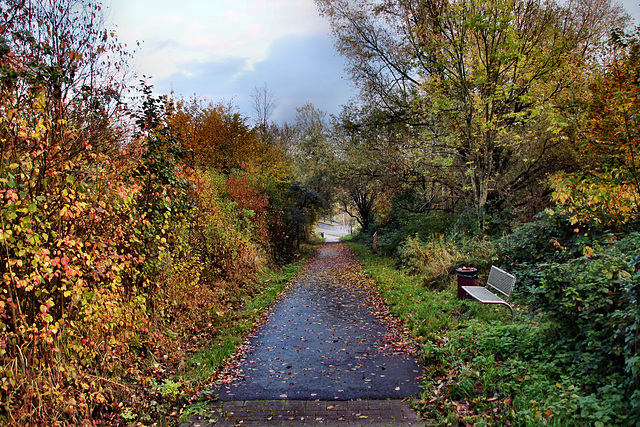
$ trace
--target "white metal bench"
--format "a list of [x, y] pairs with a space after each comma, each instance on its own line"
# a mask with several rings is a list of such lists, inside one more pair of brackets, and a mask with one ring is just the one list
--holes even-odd
[[[499, 304], [507, 306], [511, 310], [512, 318], [514, 317], [514, 312], [513, 307], [509, 303], [516, 279], [514, 276], [492, 265], [487, 283], [487, 287], [477, 286], [462, 286], [462, 289], [474, 298], [482, 303], [491, 304]], [[498, 292], [506, 297], [506, 301], [494, 293], [494, 290]]]

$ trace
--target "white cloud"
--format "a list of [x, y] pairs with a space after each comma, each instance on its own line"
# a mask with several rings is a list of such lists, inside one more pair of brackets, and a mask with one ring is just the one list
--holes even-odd
[[269, 50], [266, 59], [256, 62], [250, 67], [246, 59], [233, 57], [205, 62], [196, 62], [188, 64], [181, 70], [164, 79], [155, 80], [157, 90], [164, 93], [173, 90], [176, 94], [188, 97], [195, 93], [199, 96], [207, 98], [215, 102], [232, 100], [246, 116], [253, 114], [251, 107], [250, 94], [256, 86], [266, 84], [268, 89], [273, 92], [279, 103], [271, 120], [292, 122], [295, 117], [296, 109], [309, 101], [322, 110], [335, 114], [339, 112], [340, 105], [345, 104], [353, 94], [348, 81], [343, 77], [344, 61], [334, 50], [330, 38], [321, 34], [295, 38], [286, 37], [274, 42]]
[[[311, 100], [318, 108], [334, 113], [338, 112], [339, 105], [346, 102], [351, 93], [343, 71], [344, 63], [334, 52], [329, 35], [329, 24], [317, 14], [313, 0], [104, 0], [111, 3], [111, 16], [120, 38], [130, 46], [135, 46], [137, 40], [143, 42], [136, 56], [139, 74], [155, 77], [151, 82], [160, 91], [166, 93], [172, 90], [185, 96], [196, 94], [214, 101], [233, 100], [245, 114], [251, 114], [249, 95], [254, 87], [265, 83], [281, 102], [274, 115], [275, 120], [293, 120], [296, 108]], [[640, 23], [640, 0], [621, 0], [627, 11]]]
[[139, 67], [142, 74], [164, 78], [180, 70], [181, 65], [197, 61], [204, 62], [234, 56], [246, 57], [251, 64], [257, 61], [264, 60], [273, 41], [286, 37], [295, 37], [328, 32], [328, 24], [317, 14], [313, 0], [180, 0], [111, 0], [111, 13], [113, 22], [118, 26], [118, 34], [128, 45], [133, 46], [137, 41], [141, 42], [143, 54]]
[[339, 105], [347, 101], [350, 91], [346, 80], [342, 79], [344, 64], [333, 49], [328, 23], [318, 15], [313, 0], [105, 0], [111, 3], [111, 20], [116, 24], [119, 37], [132, 47], [140, 40], [141, 46], [136, 56], [139, 74], [153, 77], [151, 82], [159, 93], [171, 92], [188, 97], [195, 94], [215, 102], [232, 100], [246, 116], [252, 114], [249, 95], [255, 87], [266, 83], [281, 103], [274, 114], [273, 120], [293, 120], [295, 109], [310, 100], [319, 108], [335, 113]]

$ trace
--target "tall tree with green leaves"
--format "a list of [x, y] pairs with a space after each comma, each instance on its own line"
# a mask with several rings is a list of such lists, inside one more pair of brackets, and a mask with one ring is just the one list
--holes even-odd
[[325, 210], [329, 209], [334, 198], [335, 178], [335, 169], [336, 152], [335, 147], [330, 137], [331, 128], [325, 112], [320, 110], [311, 103], [307, 103], [297, 109], [295, 128], [295, 136], [290, 141], [290, 151], [294, 158], [294, 179], [310, 190], [319, 194], [325, 202]]
[[350, 104], [344, 107], [342, 112], [333, 125], [332, 138], [337, 150], [337, 172], [338, 199], [341, 209], [357, 221], [364, 231], [369, 230], [373, 224], [379, 221], [382, 205], [397, 191], [406, 186], [411, 186], [411, 172], [404, 161], [406, 160], [405, 144], [410, 133], [407, 125], [400, 123], [393, 123], [386, 112], [371, 106]]
[[564, 141], [562, 137], [568, 123], [562, 115], [572, 88], [582, 83], [586, 64], [598, 59], [599, 47], [612, 27], [623, 24], [621, 10], [608, 0], [573, 0], [564, 2], [536, 0], [355, 0], [316, 0], [319, 10], [331, 23], [339, 50], [349, 61], [353, 78], [367, 100], [389, 111], [396, 119], [422, 128], [421, 155], [416, 161], [429, 165], [430, 172], [453, 191], [464, 193], [471, 201], [481, 222], [483, 218], [489, 198], [504, 196], [520, 190], [558, 163]]

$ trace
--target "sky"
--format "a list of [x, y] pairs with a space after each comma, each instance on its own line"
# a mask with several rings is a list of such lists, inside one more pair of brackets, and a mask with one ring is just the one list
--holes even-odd
[[278, 122], [294, 122], [297, 108], [309, 101], [321, 110], [333, 114], [339, 113], [340, 109], [355, 93], [344, 69], [346, 64], [334, 48], [328, 23], [318, 15], [313, 0], [107, 0], [108, 14], [116, 29], [119, 38], [136, 51], [134, 64], [139, 75], [150, 76], [156, 93], [173, 93], [189, 98], [193, 95], [215, 102], [232, 102], [246, 116], [255, 117], [250, 96], [256, 87], [265, 87], [274, 95], [277, 105], [270, 120]]
[[[345, 70], [346, 63], [334, 49], [328, 22], [318, 14], [313, 0], [105, 0], [109, 18], [115, 27], [119, 38], [136, 51], [134, 65], [139, 75], [146, 75], [158, 94], [172, 93], [189, 99], [193, 95], [215, 102], [232, 103], [247, 117], [255, 117], [250, 96], [256, 87], [267, 87], [278, 104], [270, 119], [279, 123], [294, 122], [297, 108], [309, 102], [329, 114], [339, 114], [341, 107], [356, 94]], [[638, 25], [640, 21], [640, 0], [621, 0]]]

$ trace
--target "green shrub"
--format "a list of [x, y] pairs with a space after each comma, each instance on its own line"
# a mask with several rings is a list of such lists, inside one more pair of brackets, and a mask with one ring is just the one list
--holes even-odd
[[425, 284], [434, 288], [441, 288], [446, 285], [451, 274], [462, 260], [462, 254], [454, 242], [446, 240], [441, 235], [433, 238], [426, 243], [422, 243], [418, 238], [408, 237], [401, 245], [398, 250], [400, 263], [401, 267], [411, 274], [418, 274], [423, 275]]
[[584, 374], [578, 375], [569, 368], [575, 361], [575, 353], [566, 348], [556, 327], [552, 323], [493, 325], [489, 327], [476, 322], [460, 333], [451, 333], [437, 343], [428, 343], [423, 349], [427, 369], [425, 391], [418, 406], [423, 413], [440, 424], [511, 425], [521, 426], [542, 425], [613, 425], [634, 426], [637, 419], [637, 391], [628, 392], [622, 385], [624, 380], [618, 375], [604, 376], [592, 371], [593, 378], [598, 377], [598, 386], [590, 387]]
[[424, 244], [418, 237], [409, 237], [398, 247], [398, 266], [410, 274], [423, 275], [425, 285], [435, 289], [441, 289], [451, 283], [455, 276], [456, 269], [465, 266], [472, 266], [478, 269], [481, 274], [488, 273], [490, 266], [497, 262], [497, 252], [494, 244], [486, 239], [475, 238], [458, 241], [451, 238], [447, 239], [442, 235], [435, 235]]
[[[436, 236], [425, 242], [418, 236], [405, 238], [400, 246], [398, 264], [403, 271], [391, 271], [391, 259], [374, 256], [368, 248], [356, 251], [380, 287], [392, 310], [402, 317], [422, 347], [421, 358], [425, 364], [425, 391], [416, 405], [424, 415], [441, 425], [511, 425], [518, 426], [549, 425], [636, 426], [640, 416], [639, 354], [640, 308], [638, 304], [640, 285], [640, 233], [621, 234], [620, 230], [606, 230], [596, 225], [572, 225], [562, 213], [543, 213], [532, 223], [501, 239], [498, 244], [487, 239]], [[431, 285], [453, 283], [455, 268], [464, 264], [479, 268], [481, 283], [491, 264], [503, 265], [518, 278], [515, 290], [518, 305], [532, 309], [511, 324], [500, 317], [489, 317], [491, 310], [472, 301], [457, 301], [451, 288], [442, 291], [424, 286], [421, 276], [435, 278]], [[483, 316], [473, 310], [480, 307]]]
[[[634, 232], [622, 238], [612, 231], [591, 227], [570, 225], [565, 215], [547, 213], [539, 216], [537, 221], [525, 226], [501, 242], [506, 256], [510, 258], [519, 281], [516, 290], [519, 302], [531, 308], [533, 314], [551, 323], [557, 330], [538, 347], [544, 349], [537, 358], [540, 363], [557, 368], [574, 379], [581, 391], [576, 401], [584, 422], [621, 425], [634, 425], [632, 419], [640, 417], [639, 381], [640, 375], [640, 308], [638, 304], [640, 285], [640, 233]], [[621, 390], [621, 394], [607, 391], [613, 385]]]
[[569, 259], [582, 255], [586, 246], [592, 245], [593, 237], [602, 233], [595, 225], [577, 226], [570, 223], [569, 216], [561, 212], [544, 211], [537, 215], [535, 221], [524, 224], [511, 234], [499, 240], [499, 246], [515, 265], [549, 262], [564, 262]]

